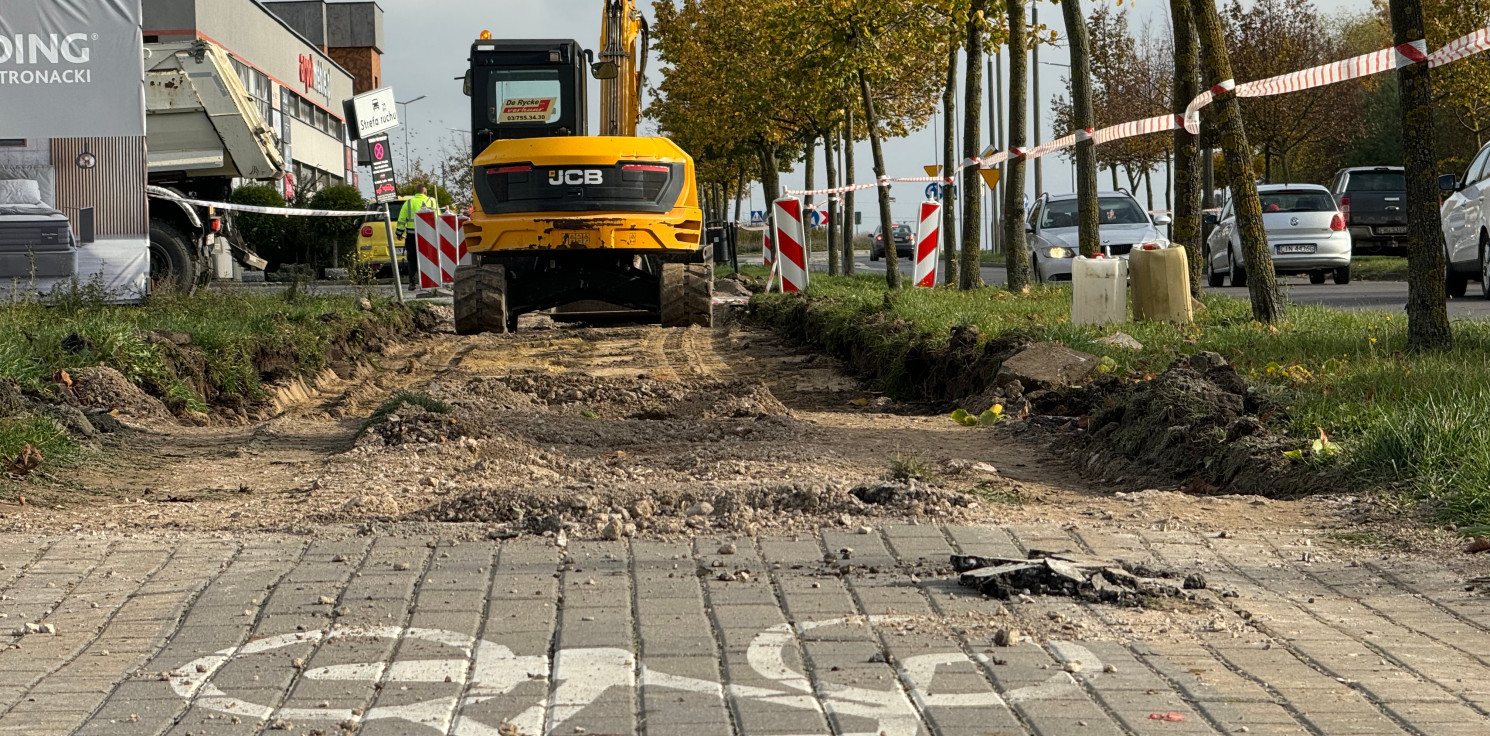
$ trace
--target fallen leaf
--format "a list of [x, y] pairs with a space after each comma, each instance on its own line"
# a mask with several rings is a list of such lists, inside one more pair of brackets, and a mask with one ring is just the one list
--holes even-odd
[[1180, 722], [1186, 720], [1183, 714], [1175, 712], [1168, 712], [1166, 713], [1152, 713], [1147, 717], [1152, 720], [1175, 722]]
[[1490, 551], [1490, 537], [1477, 537], [1470, 542], [1465, 549], [1465, 552], [1472, 554]]
[[70, 388], [73, 386], [73, 380], [65, 370], [58, 370], [53, 378], [53, 382], [64, 386]]
[[20, 452], [14, 460], [7, 461], [6, 470], [11, 474], [24, 477], [39, 468], [43, 461], [43, 453], [29, 443], [22, 447]]

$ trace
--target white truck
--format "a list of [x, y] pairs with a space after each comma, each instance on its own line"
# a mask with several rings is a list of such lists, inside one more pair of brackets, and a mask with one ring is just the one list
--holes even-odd
[[234, 260], [260, 270], [266, 264], [236, 237], [229, 217], [174, 198], [225, 202], [237, 180], [282, 180], [286, 169], [278, 136], [244, 86], [225, 51], [209, 42], [197, 40], [145, 44], [151, 278], [158, 287], [166, 285], [186, 293], [210, 278], [232, 278]]

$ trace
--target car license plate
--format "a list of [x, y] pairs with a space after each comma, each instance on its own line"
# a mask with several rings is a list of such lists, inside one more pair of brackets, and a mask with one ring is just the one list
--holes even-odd
[[1317, 248], [1317, 244], [1281, 244], [1276, 247], [1279, 254], [1311, 254], [1316, 252]]
[[1377, 228], [1380, 234], [1389, 235], [1403, 235], [1407, 234], [1408, 228], [1405, 226], [1390, 226]]

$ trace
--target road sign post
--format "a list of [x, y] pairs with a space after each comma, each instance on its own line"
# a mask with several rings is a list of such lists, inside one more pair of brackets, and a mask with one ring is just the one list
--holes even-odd
[[403, 304], [404, 297], [397, 255], [397, 245], [392, 223], [393, 219], [391, 204], [397, 200], [397, 189], [391, 157], [391, 150], [386, 133], [379, 133], [366, 139], [370, 162], [375, 202], [384, 205], [385, 217], [385, 228], [388, 245], [388, 253], [398, 301]]

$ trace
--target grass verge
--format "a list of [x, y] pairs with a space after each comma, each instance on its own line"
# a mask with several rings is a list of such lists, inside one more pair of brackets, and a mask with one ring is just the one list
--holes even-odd
[[[1408, 354], [1405, 316], [1378, 312], [1351, 312], [1294, 304], [1285, 323], [1272, 327], [1253, 322], [1246, 301], [1208, 295], [1194, 325], [1129, 323], [1102, 328], [1069, 323], [1070, 288], [1040, 287], [1023, 296], [992, 288], [969, 292], [915, 289], [887, 293], [882, 276], [830, 277], [813, 274], [811, 296], [768, 294], [752, 298], [754, 317], [798, 339], [841, 358], [886, 393], [902, 398], [950, 400], [978, 391], [992, 376], [964, 376], [974, 360], [958, 363], [948, 348], [966, 348], [955, 355], [977, 356], [986, 341], [1015, 332], [1109, 358], [1118, 374], [1139, 378], [1162, 371], [1179, 356], [1211, 350], [1224, 356], [1253, 388], [1286, 409], [1283, 417], [1264, 417], [1272, 427], [1302, 438], [1326, 431], [1342, 450], [1327, 460], [1349, 485], [1367, 485], [1413, 499], [1438, 516], [1460, 523], [1490, 523], [1490, 401], [1490, 322], [1455, 321], [1455, 349], [1444, 354]], [[1142, 342], [1142, 351], [1113, 347], [1098, 340], [1120, 330]], [[1316, 473], [1319, 461], [1299, 464]], [[764, 276], [760, 269], [741, 269], [749, 275]]]
[[1395, 280], [1406, 281], [1408, 269], [1407, 259], [1402, 257], [1384, 256], [1354, 256], [1351, 261], [1351, 274], [1353, 278], [1363, 280]]
[[391, 414], [406, 405], [417, 406], [434, 413], [447, 414], [450, 410], [450, 406], [446, 403], [421, 393], [405, 391], [400, 391], [383, 402], [368, 418], [364, 423], [362, 430], [382, 422]]
[[90, 366], [109, 366], [166, 403], [200, 411], [209, 403], [225, 399], [258, 399], [263, 379], [312, 375], [340, 359], [364, 340], [406, 329], [412, 323], [408, 310], [380, 301], [369, 311], [360, 310], [355, 296], [265, 294], [204, 290], [193, 296], [154, 295], [138, 306], [109, 305], [94, 296], [75, 294], [0, 307], [0, 377], [12, 380], [24, 390], [39, 393], [50, 391], [58, 371], [72, 372]]

